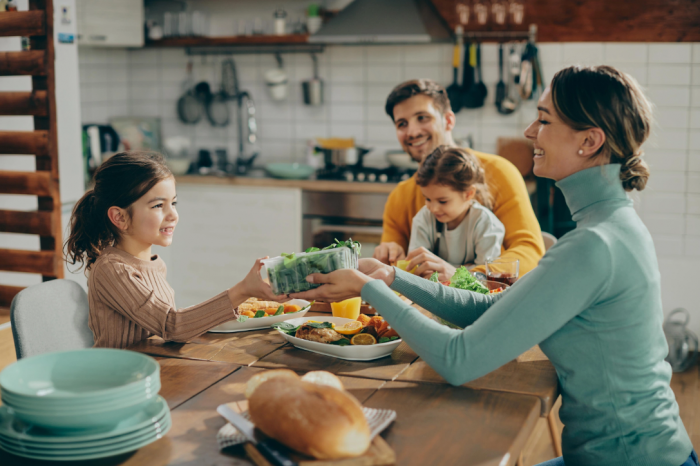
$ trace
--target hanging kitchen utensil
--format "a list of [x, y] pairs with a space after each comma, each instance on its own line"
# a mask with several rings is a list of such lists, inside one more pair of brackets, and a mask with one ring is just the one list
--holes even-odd
[[177, 106], [178, 115], [181, 121], [186, 124], [194, 124], [198, 123], [202, 116], [202, 105], [198, 98], [196, 97], [193, 86], [192, 73], [192, 62], [190, 61], [187, 66], [187, 78], [184, 84], [184, 94], [178, 99]]
[[447, 87], [446, 92], [451, 105], [452, 111], [456, 113], [460, 111], [462, 107], [461, 89], [458, 80], [459, 67], [460, 65], [461, 52], [460, 48], [462, 40], [462, 27], [457, 25], [456, 32], [456, 36], [453, 53], [453, 83]]
[[469, 67], [465, 66], [465, 70], [469, 68], [471, 79], [471, 84], [469, 88], [463, 96], [463, 104], [464, 108], [480, 108], [483, 104], [483, 100], [482, 91], [478, 81], [475, 80], [475, 71], [477, 68], [477, 50], [476, 43], [471, 43], [469, 51]]
[[520, 96], [523, 100], [529, 99], [532, 95], [533, 78], [532, 53], [531, 45], [529, 42], [525, 48], [521, 61], [519, 78], [518, 83], [518, 88]]
[[465, 96], [468, 93], [474, 82], [473, 68], [470, 65], [470, 56], [471, 44], [465, 38], [463, 49], [462, 71], [461, 94], [460, 99], [462, 102], [462, 107], [464, 106], [463, 104]]
[[515, 45], [511, 45], [510, 49], [507, 73], [507, 78], [506, 95], [499, 109], [499, 113], [506, 115], [512, 114], [517, 109], [519, 102], [519, 97], [517, 89], [517, 84], [516, 80], [518, 79], [520, 70], [520, 55], [517, 53]]
[[503, 80], [503, 46], [502, 42], [499, 46], [499, 80], [496, 86], [495, 97], [495, 102], [496, 108], [500, 111], [503, 101], [506, 95], [506, 88], [505, 83]]
[[226, 94], [229, 99], [236, 98], [239, 92], [237, 75], [236, 70], [235, 64], [232, 59], [226, 59], [222, 64], [222, 89]]
[[278, 67], [274, 69], [269, 70], [264, 73], [264, 79], [267, 85], [270, 97], [274, 100], [279, 101], [286, 99], [288, 88], [288, 82], [287, 73], [285, 72], [281, 55], [278, 52], [275, 56], [278, 63]]
[[318, 63], [316, 55], [312, 53], [311, 56], [313, 63], [313, 78], [302, 82], [302, 86], [304, 102], [307, 105], [318, 106], [323, 104], [323, 81], [320, 79], [318, 71]]
[[477, 62], [476, 66], [477, 82], [477, 87], [480, 92], [481, 96], [481, 103], [480, 107], [483, 106], [484, 101], [488, 94], [488, 90], [482, 78], [481, 52], [481, 47], [480, 43], [477, 43]]
[[208, 99], [207, 104], [205, 108], [207, 116], [212, 126], [219, 127], [224, 127], [228, 125], [230, 120], [230, 113], [228, 103], [228, 96], [224, 88], [224, 80], [225, 78], [222, 65], [221, 82], [219, 91]]
[[542, 70], [539, 56], [539, 52], [536, 46], [533, 44], [534, 51], [533, 64], [534, 77], [533, 82], [533, 94], [534, 98], [538, 98], [544, 90], [544, 84], [545, 80], [542, 74]]

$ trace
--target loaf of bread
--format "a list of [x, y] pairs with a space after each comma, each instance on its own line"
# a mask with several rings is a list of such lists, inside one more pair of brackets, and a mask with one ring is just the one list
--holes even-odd
[[293, 371], [286, 369], [281, 369], [277, 370], [270, 370], [261, 372], [255, 375], [248, 381], [246, 386], [245, 397], [249, 399], [257, 388], [264, 382], [273, 378], [292, 379], [300, 380], [299, 376]]
[[[327, 385], [313, 383], [286, 376], [273, 376], [258, 384], [249, 399], [249, 413], [254, 424], [264, 433], [291, 448], [306, 455], [326, 460], [360, 456], [370, 447], [370, 430], [360, 404], [353, 396], [343, 389]], [[311, 378], [327, 382], [330, 378], [317, 375]]]

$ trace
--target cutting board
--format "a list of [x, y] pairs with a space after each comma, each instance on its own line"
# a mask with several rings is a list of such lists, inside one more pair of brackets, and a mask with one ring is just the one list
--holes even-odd
[[[395, 454], [393, 450], [381, 436], [377, 435], [374, 439], [367, 452], [363, 455], [359, 457], [336, 460], [318, 460], [299, 454], [292, 452], [289, 449], [281, 450], [300, 466], [371, 466], [394, 465], [396, 461]], [[244, 447], [248, 455], [257, 466], [272, 466], [251, 443], [246, 443]]]

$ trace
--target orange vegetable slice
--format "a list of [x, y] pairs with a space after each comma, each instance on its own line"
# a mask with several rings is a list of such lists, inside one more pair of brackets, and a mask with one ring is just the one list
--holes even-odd
[[352, 337], [351, 342], [352, 345], [373, 345], [377, 343], [377, 340], [371, 335], [367, 333], [358, 333]]

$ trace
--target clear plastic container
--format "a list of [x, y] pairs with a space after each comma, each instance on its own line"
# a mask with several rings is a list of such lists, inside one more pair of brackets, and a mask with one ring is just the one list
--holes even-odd
[[358, 269], [358, 255], [356, 251], [347, 247], [341, 247], [307, 253], [299, 253], [292, 256], [280, 256], [268, 259], [262, 261], [266, 268], [272, 291], [276, 294], [285, 294], [305, 291], [320, 286], [320, 284], [312, 284], [305, 281], [308, 275], [316, 273], [329, 273], [335, 270], [344, 269]]

